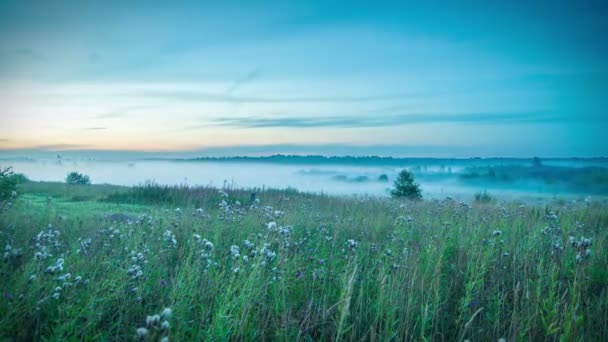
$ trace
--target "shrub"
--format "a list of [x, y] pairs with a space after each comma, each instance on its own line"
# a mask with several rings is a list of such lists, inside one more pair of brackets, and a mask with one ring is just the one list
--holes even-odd
[[418, 200], [422, 199], [421, 190], [419, 184], [415, 183], [413, 175], [408, 171], [404, 169], [399, 174], [397, 178], [394, 183], [394, 188], [391, 192], [391, 195], [396, 198], [405, 198], [414, 200]]
[[16, 187], [19, 182], [19, 180], [13, 172], [11, 167], [7, 167], [5, 168], [0, 168], [0, 201], [4, 201], [12, 197], [16, 196]]
[[84, 185], [90, 185], [91, 183], [89, 176], [76, 172], [72, 172], [67, 175], [66, 179], [66, 183], [68, 184], [77, 185], [75, 184]]
[[481, 192], [479, 192], [474, 195], [475, 202], [484, 203], [489, 203], [493, 201], [494, 201], [494, 196], [485, 191]]
[[388, 176], [386, 174], [382, 174], [378, 177], [378, 181], [383, 182], [388, 182]]

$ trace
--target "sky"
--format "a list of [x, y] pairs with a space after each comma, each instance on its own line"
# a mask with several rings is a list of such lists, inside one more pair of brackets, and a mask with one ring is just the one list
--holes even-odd
[[401, 1], [397, 2], [317, 1], [96, 1], [0, 1], [0, 150], [51, 150], [188, 151], [221, 154], [253, 154], [292, 153], [453, 157], [496, 156], [595, 157], [608, 155], [608, 111], [608, 4], [603, 1]]

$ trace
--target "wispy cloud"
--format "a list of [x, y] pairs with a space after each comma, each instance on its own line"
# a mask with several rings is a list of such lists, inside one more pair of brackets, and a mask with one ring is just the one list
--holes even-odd
[[[565, 118], [548, 113], [538, 112], [531, 112], [527, 113], [478, 113], [456, 114], [409, 114], [380, 117], [376, 116], [346, 116], [348, 115], [317, 117], [292, 117], [288, 116], [280, 117], [259, 117], [219, 118], [211, 122], [213, 125], [222, 126], [248, 128], [279, 127], [311, 128], [316, 127], [341, 127], [345, 128], [362, 127], [374, 127], [415, 124], [434, 123], [461, 123], [484, 124], [490, 123], [495, 124], [551, 122], [563, 121]], [[198, 128], [203, 125], [191, 127]]]
[[93, 131], [107, 130], [109, 128], [105, 127], [86, 127], [88, 128], [84, 128], [84, 130]]
[[232, 94], [239, 88], [245, 84], [250, 82], [256, 79], [260, 76], [260, 72], [259, 69], [257, 69], [248, 73], [248, 74], [241, 78], [237, 80], [226, 89], [224, 93], [227, 95], [231, 95]]
[[63, 144], [59, 143], [61, 144], [51, 144], [34, 146], [33, 149], [37, 149], [45, 151], [54, 151], [73, 150], [78, 150], [85, 149], [89, 148], [89, 146], [76, 144]]
[[125, 96], [134, 96], [159, 99], [159, 98], [174, 100], [209, 103], [358, 103], [408, 99], [415, 95], [410, 93], [395, 93], [374, 95], [352, 96], [298, 96], [288, 97], [242, 96], [236, 96], [229, 94], [221, 94], [201, 91], [189, 90], [180, 90], [176, 91], [168, 90], [151, 90], [137, 93], [137, 92], [125, 94]]

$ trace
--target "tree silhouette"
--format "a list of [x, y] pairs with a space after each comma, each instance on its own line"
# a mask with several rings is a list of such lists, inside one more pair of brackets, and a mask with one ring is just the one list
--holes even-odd
[[391, 195], [396, 198], [406, 198], [414, 200], [418, 200], [422, 199], [421, 188], [420, 190], [419, 184], [415, 183], [413, 175], [408, 171], [404, 169], [399, 173], [398, 177], [394, 183], [394, 188], [391, 192]]

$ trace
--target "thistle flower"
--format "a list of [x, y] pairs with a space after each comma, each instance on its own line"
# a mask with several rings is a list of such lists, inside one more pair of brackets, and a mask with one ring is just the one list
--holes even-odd
[[172, 313], [172, 310], [169, 308], [165, 308], [162, 312], [160, 316], [161, 316], [161, 318], [167, 319], [171, 317]]
[[274, 232], [277, 228], [277, 223], [273, 221], [272, 221], [268, 223], [267, 224], [267, 229], [272, 232], [273, 230]]
[[348, 241], [347, 239], [347, 244], [350, 249], [353, 249], [357, 247], [358, 243], [358, 242], [353, 239], [349, 239]]
[[214, 248], [214, 244], [206, 239], [203, 239], [202, 244], [203, 242], [203, 246], [207, 249], [210, 250]]
[[169, 330], [170, 328], [170, 323], [166, 320], [164, 320], [161, 324], [161, 330]]
[[240, 257], [240, 248], [236, 245], [232, 245], [230, 248], [231, 253], [234, 259]]
[[244, 243], [245, 247], [250, 250], [251, 250], [256, 246], [253, 243], [248, 240], [245, 240]]
[[146, 319], [146, 325], [149, 327], [158, 325], [160, 321], [160, 316], [158, 315], [153, 315], [151, 316], [147, 316]]
[[494, 230], [492, 233], [493, 236], [498, 236], [502, 234], [502, 231], [498, 230]]
[[145, 338], [149, 333], [148, 329], [147, 329], [143, 327], [139, 327], [141, 328], [137, 328], [136, 332], [137, 336], [141, 339]]

